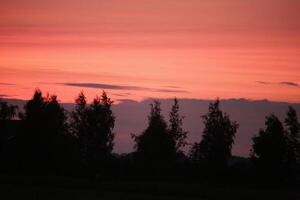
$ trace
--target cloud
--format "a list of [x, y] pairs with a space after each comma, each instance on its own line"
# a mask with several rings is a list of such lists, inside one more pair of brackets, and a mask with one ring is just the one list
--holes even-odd
[[167, 89], [151, 88], [135, 86], [123, 85], [101, 84], [103, 83], [73, 83], [70, 82], [66, 83], [57, 83], [59, 84], [67, 86], [79, 87], [90, 88], [108, 89], [115, 90], [139, 90], [156, 92], [175, 93], [186, 93], [188, 92], [184, 90], [174, 89]]
[[92, 88], [108, 89], [117, 90], [141, 90], [145, 89], [143, 87], [131, 86], [112, 85], [110, 84], [93, 83], [62, 83], [62, 85], [71, 86], [79, 87]]
[[158, 92], [173, 93], [173, 92], [176, 93], [188, 93], [188, 92], [184, 90], [172, 89], [150, 89], [150, 88], [148, 89], [154, 92]]
[[140, 102], [130, 99], [122, 98], [124, 99], [117, 99], [119, 102], [124, 103], [138, 103]]
[[14, 85], [16, 84], [6, 83], [0, 82], [0, 85]]
[[113, 95], [122, 97], [126, 96], [130, 96], [132, 94], [130, 93], [114, 93]]
[[274, 84], [272, 85], [276, 84], [288, 86], [295, 87], [300, 87], [300, 85], [297, 83], [289, 81], [284, 81], [275, 83], [271, 82], [261, 81], [257, 81], [257, 83], [265, 85]]
[[257, 81], [257, 83], [267, 85], [267, 84], [271, 84], [271, 82], [259, 81]]
[[162, 87], [170, 88], [174, 88], [178, 89], [182, 87], [176, 86], [164, 86]]
[[281, 82], [278, 84], [285, 85], [295, 87], [300, 87], [300, 85], [294, 82], [290, 82], [288, 81], [286, 82]]

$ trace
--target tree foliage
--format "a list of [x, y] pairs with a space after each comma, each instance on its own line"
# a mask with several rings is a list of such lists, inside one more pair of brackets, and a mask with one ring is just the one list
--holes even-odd
[[219, 100], [214, 101], [216, 102], [210, 103], [209, 108], [208, 114], [207, 114], [202, 117], [205, 125], [200, 143], [195, 143], [192, 148], [190, 154], [193, 161], [200, 162], [211, 167], [217, 168], [226, 166], [228, 159], [231, 155], [231, 149], [234, 142], [235, 133], [237, 132], [238, 124], [234, 121], [233, 123], [227, 114], [222, 112], [219, 107]]
[[14, 118], [16, 116], [17, 110], [18, 107], [13, 105], [9, 105], [7, 102], [3, 101], [0, 98], [0, 120], [10, 120]]
[[265, 176], [269, 176], [268, 178], [272, 180], [276, 179], [279, 180], [290, 178], [294, 176], [297, 171], [299, 171], [299, 128], [299, 124], [296, 111], [290, 106], [285, 120], [286, 131], [278, 118], [273, 114], [267, 117], [266, 118], [265, 126], [266, 126], [265, 130], [261, 129], [258, 135], [253, 138], [252, 153], [252, 159], [256, 165], [258, 170]]
[[187, 131], [184, 131], [182, 127], [183, 123], [183, 118], [185, 117], [180, 116], [179, 111], [179, 106], [178, 101], [175, 97], [174, 102], [174, 103], [169, 114], [169, 130], [170, 134], [173, 139], [175, 143], [175, 146], [176, 152], [180, 152], [182, 147], [183, 147], [186, 145]]
[[[187, 133], [183, 128], [183, 118], [180, 114], [178, 101], [176, 98], [169, 114], [169, 125], [164, 119], [159, 101], [154, 101], [151, 106], [147, 127], [140, 135], [132, 135], [135, 143], [135, 152], [127, 155], [114, 156], [113, 151], [115, 134], [113, 130], [115, 125], [115, 117], [112, 111], [113, 102], [103, 90], [102, 96], [96, 96], [89, 105], [84, 93], [80, 92], [75, 102], [75, 109], [68, 113], [59, 102], [55, 95], [49, 95], [43, 96], [41, 91], [37, 89], [31, 99], [25, 104], [23, 113], [19, 113], [20, 120], [16, 120], [17, 107], [0, 100], [1, 161], [2, 160], [1, 168], [5, 162], [5, 169], [19, 169], [32, 172], [62, 173], [69, 172], [78, 174], [76, 169], [95, 178], [100, 176], [105, 177], [115, 176], [117, 172], [128, 178], [144, 176], [154, 178], [173, 178], [184, 179], [204, 178], [208, 173], [208, 178], [218, 178], [230, 176], [234, 180], [238, 177], [240, 181], [246, 177], [256, 184], [259, 177], [272, 182], [276, 180], [283, 181], [298, 180], [300, 173], [300, 126], [296, 110], [290, 106], [283, 124], [273, 113], [266, 117], [265, 128], [261, 129], [252, 139], [251, 159], [232, 156], [231, 151], [235, 136], [239, 125], [220, 109], [219, 99], [209, 104], [208, 113], [202, 117], [204, 125], [201, 141], [192, 146], [189, 158], [184, 155], [182, 148], [186, 145]], [[202, 170], [206, 174], [197, 174]]]
[[87, 127], [87, 103], [86, 98], [83, 92], [84, 91], [81, 91], [75, 101], [75, 109], [71, 112], [70, 117], [71, 117], [70, 128], [70, 133], [74, 136], [78, 138], [82, 138], [84, 135], [86, 131]]
[[286, 167], [287, 154], [288, 150], [288, 145], [287, 140], [283, 126], [279, 119], [275, 115], [271, 114], [272, 115], [266, 117], [265, 128], [260, 130], [258, 135], [253, 138], [253, 143], [252, 147], [251, 154], [252, 159], [260, 172], [265, 176], [271, 175], [268, 177], [273, 179], [275, 175], [280, 178]]
[[43, 97], [41, 90], [36, 90], [32, 99], [27, 102], [24, 108], [25, 112], [20, 114], [20, 118], [24, 121], [24, 132], [18, 137], [21, 149], [20, 149], [23, 159], [23, 164], [28, 165], [27, 167], [39, 170], [58, 168], [60, 164], [59, 161], [63, 161], [67, 156], [64, 154], [68, 151], [63, 149], [66, 148], [67, 127], [67, 118], [65, 109], [60, 105], [55, 95]]
[[20, 117], [30, 128], [47, 133], [60, 134], [67, 134], [67, 124], [66, 120], [67, 118], [65, 109], [60, 105], [55, 95], [43, 97], [41, 90], [36, 90], [34, 94], [32, 99], [27, 102], [24, 108], [25, 112], [20, 114]]
[[96, 96], [91, 104], [87, 106], [86, 98], [82, 91], [76, 100], [76, 105], [75, 109], [71, 114], [71, 126], [72, 134], [76, 136], [78, 139], [80, 146], [83, 161], [90, 166], [92, 165], [100, 167], [100, 162], [106, 162], [111, 153], [113, 149], [114, 143], [113, 143], [115, 134], [114, 136], [113, 130], [115, 122], [115, 117], [111, 109], [113, 102], [107, 95], [104, 90], [101, 97]]
[[140, 160], [146, 163], [152, 163], [162, 164], [170, 161], [174, 158], [175, 152], [175, 143], [172, 137], [169, 133], [166, 121], [164, 119], [161, 113], [160, 101], [154, 101], [151, 105], [151, 109], [150, 114], [148, 117], [148, 126], [141, 135], [133, 135], [133, 138], [136, 143], [135, 146], [136, 152]]
[[298, 121], [297, 113], [295, 109], [291, 107], [289, 107], [285, 121], [285, 124], [287, 128], [286, 133], [286, 137], [288, 148], [288, 152], [286, 158], [291, 168], [296, 169], [294, 168], [299, 168], [300, 164], [300, 125]]

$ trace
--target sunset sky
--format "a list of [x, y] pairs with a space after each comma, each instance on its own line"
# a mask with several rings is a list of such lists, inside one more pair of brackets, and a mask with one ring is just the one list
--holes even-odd
[[90, 99], [104, 88], [114, 100], [128, 99], [141, 100], [149, 97], [162, 98], [174, 97], [203, 99], [226, 98], [268, 99], [275, 101], [300, 102], [300, 1], [294, 0], [158, 0], [0, 0], [0, 97], [26, 99], [31, 97], [35, 88], [57, 95], [62, 102], [73, 102], [78, 93], [83, 89]]

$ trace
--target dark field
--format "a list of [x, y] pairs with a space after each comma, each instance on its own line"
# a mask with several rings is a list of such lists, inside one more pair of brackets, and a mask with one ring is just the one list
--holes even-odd
[[275, 200], [295, 200], [300, 199], [300, 191], [296, 188], [251, 188], [232, 186], [210, 186], [202, 184], [190, 183], [159, 182], [117, 181], [108, 181], [97, 183], [92, 183], [84, 179], [52, 178], [37, 178], [33, 179], [23, 178], [16, 178], [6, 177], [1, 179], [1, 199], [41, 199], [45, 200], [50, 199], [75, 199], [129, 199], [133, 200], [138, 199], [200, 199], [226, 199], [259, 200], [264, 200], [268, 199]]

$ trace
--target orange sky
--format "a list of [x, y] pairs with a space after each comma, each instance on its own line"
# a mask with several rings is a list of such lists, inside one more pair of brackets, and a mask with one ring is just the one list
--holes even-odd
[[10, 98], [29, 99], [37, 87], [46, 92], [54, 93], [64, 102], [72, 102], [80, 90], [84, 90], [90, 99], [101, 89], [105, 89], [113, 99], [130, 99], [139, 100], [149, 97], [167, 98], [176, 96], [181, 98], [237, 98], [266, 99], [278, 101], [300, 102], [300, 40], [300, 0], [212, 0], [206, 1], [190, 0], [44, 0], [0, 0], [0, 95]]

